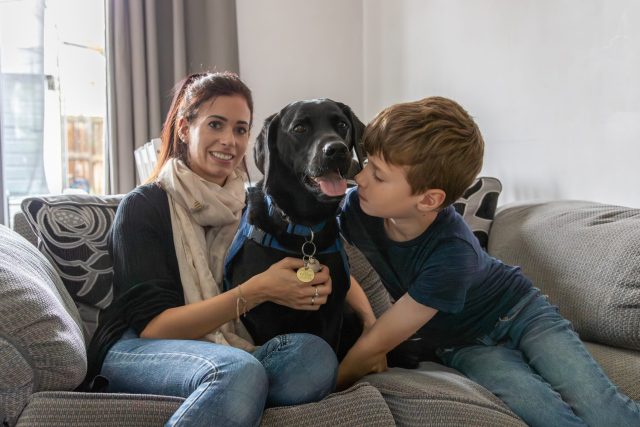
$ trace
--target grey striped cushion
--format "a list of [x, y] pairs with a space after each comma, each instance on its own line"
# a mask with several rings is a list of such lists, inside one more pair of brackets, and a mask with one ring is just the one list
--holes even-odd
[[[185, 400], [183, 398], [151, 395], [119, 394], [100, 394], [69, 392], [44, 392], [34, 394], [30, 399], [18, 422], [17, 427], [137, 427], [162, 426]], [[265, 427], [288, 426], [365, 426], [394, 426], [394, 420], [380, 393], [370, 385], [359, 384], [344, 392], [332, 394], [320, 402], [288, 407], [269, 408], [264, 412], [261, 425]], [[211, 425], [217, 425], [214, 418]]]
[[494, 221], [489, 243], [489, 252], [506, 263], [521, 266], [525, 274], [532, 279], [534, 284], [550, 297], [550, 301], [559, 306], [560, 312], [574, 324], [582, 339], [624, 348], [640, 350], [640, 210], [588, 202], [572, 201], [556, 201], [545, 203], [506, 206], [499, 211]]
[[392, 304], [390, 295], [384, 287], [378, 275], [360, 251], [353, 246], [344, 241], [344, 245], [349, 261], [350, 273], [362, 287], [370, 302], [376, 318], [380, 317]]
[[468, 426], [491, 427], [495, 426], [518, 427], [527, 426], [499, 399], [487, 390], [465, 377], [457, 371], [432, 362], [422, 362], [417, 370], [393, 368], [384, 373], [367, 375], [364, 379], [379, 390], [387, 403], [398, 426]]
[[161, 426], [166, 422], [182, 403], [184, 398], [163, 396], [107, 393], [53, 392], [42, 392], [32, 395], [27, 405], [19, 419], [16, 427], [138, 427]]
[[79, 324], [79, 317], [71, 299], [65, 290], [53, 268], [43, 255], [31, 244], [8, 228], [0, 225], [0, 416], [12, 422], [20, 412], [30, 393], [42, 390], [67, 390], [75, 388], [84, 378], [87, 363], [83, 337]]
[[323, 426], [329, 427], [340, 426], [348, 427], [355, 426], [395, 426], [394, 420], [389, 409], [378, 390], [366, 383], [360, 383], [343, 392], [331, 394], [320, 402], [288, 407], [272, 408], [264, 412], [261, 426], [287, 427], [292, 426], [308, 427]]

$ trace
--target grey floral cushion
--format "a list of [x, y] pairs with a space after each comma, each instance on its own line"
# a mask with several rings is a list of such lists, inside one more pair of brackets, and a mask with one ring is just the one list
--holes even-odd
[[486, 250], [488, 242], [490, 228], [495, 215], [499, 196], [502, 190], [502, 184], [497, 178], [491, 177], [479, 177], [453, 205], [456, 210], [464, 219], [480, 242], [481, 246]]
[[47, 197], [29, 197], [22, 202], [22, 210], [38, 238], [38, 247], [52, 263], [60, 276], [67, 290], [76, 303], [100, 309], [106, 308], [112, 301], [112, 288], [113, 266], [107, 247], [107, 239], [121, 196], [62, 195]]

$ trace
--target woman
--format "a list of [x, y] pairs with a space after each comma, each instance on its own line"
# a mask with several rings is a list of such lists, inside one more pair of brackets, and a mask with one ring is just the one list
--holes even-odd
[[338, 361], [329, 345], [320, 338], [306, 334], [290, 334], [277, 337], [256, 349], [238, 317], [261, 302], [270, 301], [300, 310], [317, 310], [331, 291], [331, 281], [326, 267], [309, 283], [301, 283], [294, 273], [304, 262], [291, 258], [285, 259], [231, 291], [221, 292], [223, 261], [238, 225], [245, 199], [243, 164], [253, 115], [252, 93], [236, 75], [228, 72], [191, 75], [179, 86], [163, 127], [161, 152], [158, 164], [148, 183], [135, 189], [121, 201], [114, 221], [110, 242], [110, 250], [114, 263], [114, 302], [103, 314], [89, 350], [94, 373], [101, 367], [100, 374], [108, 380], [107, 391], [160, 394], [186, 397], [185, 401], [168, 422], [168, 426], [257, 425], [266, 406], [293, 405], [321, 399], [334, 389]]

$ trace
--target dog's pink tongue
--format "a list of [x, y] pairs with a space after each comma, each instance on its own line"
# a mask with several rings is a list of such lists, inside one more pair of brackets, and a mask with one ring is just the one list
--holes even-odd
[[342, 178], [339, 174], [335, 173], [330, 173], [330, 174], [320, 177], [315, 178], [315, 180], [319, 185], [321, 190], [325, 195], [333, 197], [340, 196], [344, 195], [346, 191], [347, 187], [346, 179]]

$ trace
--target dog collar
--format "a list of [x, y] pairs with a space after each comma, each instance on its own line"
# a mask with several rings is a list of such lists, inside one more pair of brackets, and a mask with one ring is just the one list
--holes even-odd
[[279, 208], [275, 204], [270, 195], [265, 195], [264, 198], [270, 216], [278, 215], [287, 225], [286, 232], [289, 234], [297, 235], [305, 238], [310, 236], [311, 232], [318, 233], [326, 226], [327, 222], [326, 220], [310, 226], [297, 224], [291, 221], [291, 219]]

